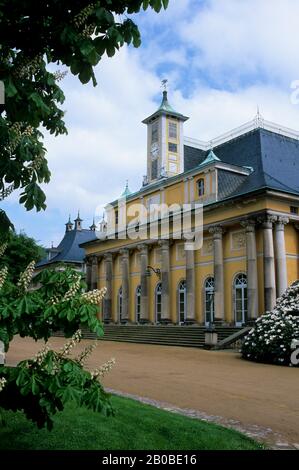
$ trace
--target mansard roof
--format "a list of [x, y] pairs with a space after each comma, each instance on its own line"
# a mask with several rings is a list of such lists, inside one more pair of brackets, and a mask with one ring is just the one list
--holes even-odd
[[67, 231], [58, 246], [58, 247], [53, 250], [58, 253], [49, 260], [45, 259], [36, 264], [36, 268], [49, 266], [55, 263], [70, 263], [79, 264], [83, 263], [85, 255], [84, 249], [79, 246], [80, 244], [85, 243], [91, 241], [96, 238], [95, 232], [87, 229], [83, 229], [81, 230], [75, 230]]
[[[233, 195], [237, 196], [242, 194], [252, 192], [261, 189], [271, 189], [299, 195], [299, 180], [298, 176], [299, 162], [299, 140], [262, 128], [258, 128], [249, 132], [227, 141], [217, 146], [213, 149], [218, 158], [224, 163], [246, 167], [251, 167], [253, 171], [251, 173]], [[185, 145], [185, 170], [189, 170], [194, 169], [204, 162], [208, 154], [206, 150]]]

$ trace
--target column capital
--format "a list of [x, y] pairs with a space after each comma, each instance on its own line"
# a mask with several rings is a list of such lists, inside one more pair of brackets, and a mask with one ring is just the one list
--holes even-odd
[[110, 252], [108, 252], [103, 255], [105, 256], [103, 256], [105, 261], [112, 261], [113, 257], [112, 253]]
[[141, 244], [137, 246], [137, 250], [142, 254], [147, 254], [149, 246], [148, 245], [143, 243], [144, 244]]
[[259, 217], [258, 220], [262, 225], [262, 228], [267, 229], [272, 229], [273, 225], [277, 220], [277, 216], [270, 214], [266, 214], [266, 215]]
[[240, 225], [245, 228], [246, 232], [254, 232], [256, 227], [256, 220], [252, 219], [247, 219], [240, 222]]
[[98, 262], [98, 256], [97, 255], [93, 255], [91, 258], [91, 263], [93, 264], [97, 264]]
[[285, 216], [280, 216], [278, 217], [277, 218], [277, 222], [276, 220], [275, 226], [276, 230], [284, 230], [284, 226], [289, 223], [289, 218]]
[[126, 257], [129, 256], [129, 250], [128, 248], [124, 248], [119, 250], [120, 255], [122, 255], [122, 257]]
[[209, 234], [210, 232], [213, 236], [213, 238], [221, 238], [224, 232], [224, 229], [220, 226], [214, 226], [209, 228]]
[[160, 246], [162, 250], [165, 249], [169, 249], [170, 244], [169, 240], [159, 240], [158, 242], [158, 246]]

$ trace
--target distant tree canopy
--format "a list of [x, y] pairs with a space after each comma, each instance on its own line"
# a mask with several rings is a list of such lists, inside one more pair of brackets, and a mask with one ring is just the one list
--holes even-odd
[[[0, 202], [18, 188], [22, 190], [19, 201], [28, 211], [35, 207], [37, 211], [45, 209], [45, 195], [39, 184], [50, 182], [50, 173], [45, 155], [40, 128], [43, 127], [56, 136], [67, 132], [63, 118], [65, 112], [60, 108], [65, 98], [58, 82], [64, 77], [65, 71], [50, 72], [46, 66], [51, 63], [64, 66], [84, 84], [91, 80], [96, 85], [94, 69], [105, 53], [110, 57], [126, 43], [138, 48], [141, 43], [140, 33], [137, 26], [128, 15], [151, 8], [157, 12], [168, 6], [169, 0], [49, 0], [45, 1], [27, 0], [0, 0], [0, 80], [5, 84], [5, 105], [0, 108]], [[0, 236], [2, 240], [12, 225], [5, 212], [0, 207]]]
[[29, 263], [33, 260], [37, 262], [44, 258], [46, 253], [44, 248], [38, 245], [34, 239], [29, 237], [24, 233], [17, 234], [13, 232], [9, 234], [9, 239], [5, 253], [1, 259], [0, 257], [0, 269], [5, 266], [7, 266], [9, 270], [8, 274], [8, 278], [11, 282], [16, 283], [20, 277], [20, 273], [24, 271]]

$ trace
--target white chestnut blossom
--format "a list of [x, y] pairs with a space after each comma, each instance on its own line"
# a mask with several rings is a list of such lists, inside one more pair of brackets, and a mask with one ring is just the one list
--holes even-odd
[[17, 286], [21, 289], [25, 291], [27, 291], [32, 279], [35, 267], [35, 261], [31, 261], [23, 273], [21, 273]]
[[99, 290], [97, 289], [90, 291], [86, 292], [81, 296], [82, 300], [86, 301], [87, 303], [99, 305], [101, 301], [105, 295], [107, 291], [106, 287], [103, 288]]
[[6, 267], [5, 267], [0, 270], [0, 290], [2, 286], [3, 286], [7, 276], [8, 272], [8, 268]]
[[7, 381], [4, 377], [1, 377], [0, 380], [0, 392], [2, 391], [5, 386], [5, 385]]
[[82, 333], [80, 329], [78, 330], [77, 330], [70, 340], [66, 342], [64, 346], [62, 347], [60, 351], [62, 356], [66, 356], [70, 354], [71, 350], [80, 342], [82, 337]]
[[99, 368], [98, 368], [91, 372], [92, 379], [93, 378], [100, 378], [107, 374], [112, 368], [116, 362], [115, 358], [112, 358], [105, 363]]

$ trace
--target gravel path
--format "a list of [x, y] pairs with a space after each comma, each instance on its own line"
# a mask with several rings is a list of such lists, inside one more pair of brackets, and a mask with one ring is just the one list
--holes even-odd
[[[114, 369], [104, 378], [104, 385], [115, 393], [134, 398], [166, 410], [209, 421], [239, 430], [256, 439], [267, 443], [271, 448], [282, 449], [299, 449], [299, 378], [298, 369], [260, 364], [243, 361], [237, 353], [230, 351], [219, 351], [211, 352], [199, 349], [111, 342], [100, 342], [88, 363], [88, 367], [95, 368], [112, 357], [117, 360]], [[41, 342], [36, 343], [29, 339], [21, 339], [17, 337], [13, 342], [7, 356], [7, 364], [15, 364], [22, 359], [31, 356], [41, 348]], [[58, 338], [52, 338], [49, 343], [55, 348], [60, 347], [65, 340]], [[77, 349], [78, 352], [91, 341], [83, 340]]]

